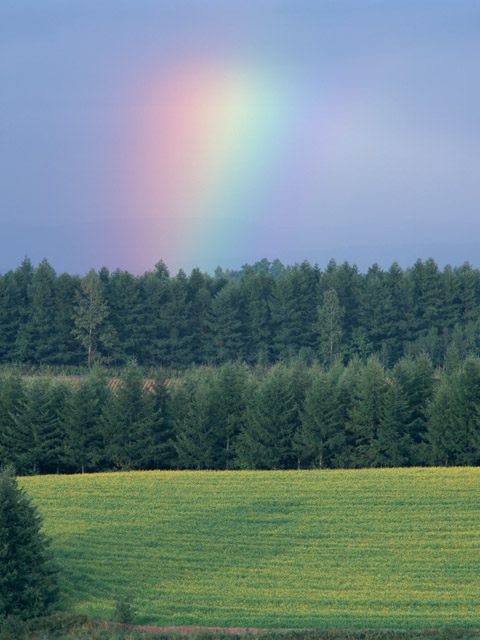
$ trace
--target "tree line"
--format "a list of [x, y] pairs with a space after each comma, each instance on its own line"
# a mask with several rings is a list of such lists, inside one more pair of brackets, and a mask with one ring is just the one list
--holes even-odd
[[181, 369], [202, 365], [218, 365], [238, 359], [251, 365], [284, 362], [300, 357], [305, 363], [329, 366], [339, 359], [346, 365], [352, 358], [366, 359], [374, 353], [385, 367], [391, 367], [403, 357], [427, 353], [435, 367], [443, 366], [449, 351], [454, 350], [462, 362], [469, 355], [480, 356], [480, 271], [467, 263], [459, 267], [439, 269], [434, 259], [420, 260], [403, 271], [396, 262], [387, 271], [374, 264], [365, 274], [346, 262], [339, 266], [332, 260], [324, 270], [305, 262], [286, 267], [278, 260], [264, 260], [235, 271], [217, 269], [213, 277], [195, 268], [188, 277], [182, 270], [172, 277], [163, 261], [139, 277], [124, 271], [92, 270], [85, 276], [57, 274], [45, 259], [35, 268], [27, 257], [19, 267], [0, 276], [0, 362], [39, 365], [91, 365], [96, 361], [119, 367], [133, 358], [144, 367], [159, 366]]
[[435, 369], [428, 354], [402, 358], [393, 368], [386, 369], [375, 354], [363, 361], [354, 357], [346, 366], [338, 359], [331, 367], [309, 366], [300, 361], [251, 367], [242, 362], [192, 369], [176, 379], [145, 380], [142, 368], [134, 362], [129, 363], [116, 387], [101, 369], [93, 367], [89, 374], [75, 380], [43, 377], [25, 379], [11, 374], [0, 378], [0, 465], [13, 464], [19, 474], [90, 472], [135, 469], [273, 469], [385, 467], [419, 465], [480, 465], [480, 358], [468, 357], [462, 364], [452, 350], [443, 369]]

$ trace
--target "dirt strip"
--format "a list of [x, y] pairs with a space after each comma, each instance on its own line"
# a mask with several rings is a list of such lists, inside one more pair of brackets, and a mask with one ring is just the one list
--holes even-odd
[[[138, 630], [150, 633], [175, 632], [181, 635], [191, 635], [204, 632], [213, 633], [218, 633], [234, 635], [240, 635], [264, 633], [273, 630], [269, 629], [234, 627], [230, 628], [197, 626], [165, 626], [139, 625], [128, 625], [132, 629]], [[275, 631], [289, 631], [292, 629], [275, 629]]]

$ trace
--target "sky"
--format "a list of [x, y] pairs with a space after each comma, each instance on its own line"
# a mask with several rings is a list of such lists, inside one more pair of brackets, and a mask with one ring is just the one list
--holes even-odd
[[480, 1], [474, 0], [68, 0], [0, 0], [0, 274], [19, 265], [26, 254], [36, 264], [45, 257], [56, 271], [84, 274], [91, 268], [123, 269], [139, 275], [163, 259], [172, 273], [197, 267], [210, 273], [219, 265], [232, 270], [265, 258], [289, 264], [306, 260], [323, 268], [331, 258], [356, 264], [364, 272], [375, 262], [387, 269], [395, 260], [404, 268], [432, 256], [441, 267], [469, 262], [480, 268]]

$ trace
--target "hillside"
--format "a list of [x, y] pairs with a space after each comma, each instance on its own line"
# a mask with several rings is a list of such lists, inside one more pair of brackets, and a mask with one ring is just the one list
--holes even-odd
[[332, 627], [407, 628], [429, 626], [472, 626], [478, 623], [480, 557], [479, 549], [480, 468], [415, 469], [261, 472], [175, 472], [163, 471], [22, 478], [22, 483], [44, 514], [47, 533], [52, 536], [58, 561], [64, 569], [63, 584], [68, 596], [66, 608], [95, 617], [113, 618], [115, 596], [131, 599], [138, 609], [138, 624], [272, 627]]

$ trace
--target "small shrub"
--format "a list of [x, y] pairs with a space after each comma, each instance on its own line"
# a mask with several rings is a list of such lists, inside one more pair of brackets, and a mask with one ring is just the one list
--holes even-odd
[[0, 638], [3, 640], [23, 640], [26, 636], [27, 626], [25, 621], [19, 615], [7, 615], [6, 617], [0, 618]]
[[136, 614], [136, 610], [133, 604], [127, 597], [116, 598], [115, 604], [116, 620], [122, 624], [128, 625], [133, 623]]

